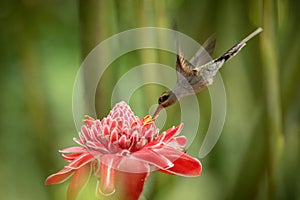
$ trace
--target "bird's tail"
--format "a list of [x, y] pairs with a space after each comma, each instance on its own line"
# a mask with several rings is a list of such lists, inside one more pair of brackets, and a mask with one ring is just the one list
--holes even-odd
[[226, 61], [230, 59], [236, 55], [246, 44], [249, 40], [261, 32], [262, 32], [263, 29], [260, 27], [254, 31], [241, 41], [235, 45], [221, 56], [214, 61], [215, 62]]

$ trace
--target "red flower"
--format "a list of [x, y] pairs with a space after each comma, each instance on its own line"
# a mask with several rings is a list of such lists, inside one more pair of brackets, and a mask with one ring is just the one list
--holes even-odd
[[69, 162], [62, 170], [48, 177], [45, 184], [57, 184], [63, 182], [68, 178], [73, 175], [68, 190], [68, 199], [75, 199], [79, 192], [88, 180], [91, 173], [94, 173], [98, 179], [98, 184], [96, 192], [97, 196], [105, 199], [105, 197], [115, 197], [122, 199], [134, 200], [138, 199], [143, 189], [144, 183], [152, 170], [158, 170], [165, 173], [186, 176], [198, 176], [201, 172], [201, 163], [196, 159], [188, 155], [183, 152], [186, 142], [185, 136], [178, 136], [184, 124], [171, 128], [159, 135], [153, 120], [150, 116], [140, 119], [133, 113], [128, 105], [124, 102], [119, 102], [112, 110], [107, 117], [101, 120], [96, 120], [88, 116], [87, 117], [79, 135], [80, 139], [74, 139], [80, 146], [67, 148], [61, 151], [63, 158]]

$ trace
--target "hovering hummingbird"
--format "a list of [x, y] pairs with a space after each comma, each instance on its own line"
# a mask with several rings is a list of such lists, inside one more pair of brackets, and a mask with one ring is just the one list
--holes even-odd
[[200, 92], [208, 86], [212, 84], [215, 76], [218, 71], [223, 65], [227, 61], [236, 55], [246, 44], [249, 40], [258, 34], [264, 29], [258, 28], [244, 39], [235, 45], [217, 59], [211, 60], [209, 56], [204, 56], [208, 54], [211, 55], [214, 49], [216, 40], [214, 39], [208, 39], [204, 44], [202, 48], [194, 55], [190, 61], [186, 60], [183, 55], [178, 45], [176, 66], [177, 76], [177, 82], [175, 86], [172, 90], [164, 92], [161, 95], [158, 99], [158, 106], [152, 118], [155, 119], [158, 115], [161, 110], [176, 103], [180, 98]]

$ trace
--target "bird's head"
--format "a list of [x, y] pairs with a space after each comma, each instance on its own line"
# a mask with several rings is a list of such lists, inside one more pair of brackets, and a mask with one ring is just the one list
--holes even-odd
[[175, 94], [171, 91], [165, 91], [167, 92], [163, 92], [158, 99], [158, 104], [159, 104], [153, 116], [154, 120], [158, 115], [158, 114], [162, 109], [170, 106], [174, 104], [178, 101]]
[[167, 92], [163, 92], [158, 99], [158, 104], [164, 108], [165, 108], [172, 105], [177, 102], [177, 99], [175, 94], [171, 91], [165, 91]]

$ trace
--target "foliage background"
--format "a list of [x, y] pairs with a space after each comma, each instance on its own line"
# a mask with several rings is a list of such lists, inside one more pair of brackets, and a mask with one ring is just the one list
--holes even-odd
[[[227, 115], [225, 125], [220, 139], [211, 153], [201, 161], [204, 167], [203, 174], [196, 178], [186, 178], [154, 173], [148, 181], [142, 199], [196, 199], [214, 200], [220, 199], [300, 199], [300, 175], [298, 171], [300, 164], [299, 146], [300, 140], [300, 42], [299, 13], [300, 1], [294, 0], [222, 0], [177, 0], [156, 1], [144, 0], [140, 1], [120, 0], [83, 0], [73, 1], [43, 0], [0, 0], [0, 7], [0, 84], [1, 97], [0, 102], [0, 199], [13, 200], [17, 199], [30, 200], [35, 199], [56, 200], [65, 199], [67, 183], [55, 186], [44, 186], [44, 181], [47, 176], [62, 168], [65, 164], [56, 151], [74, 144], [71, 139], [77, 136], [72, 117], [72, 95], [73, 83], [81, 62], [91, 49], [105, 39], [122, 31], [138, 27], [151, 26], [171, 28], [174, 20], [178, 23], [178, 30], [202, 43], [206, 38], [215, 33], [217, 38], [217, 44], [214, 57], [218, 56], [246, 35], [259, 26], [264, 27], [264, 32], [250, 41], [245, 49], [236, 57], [225, 65], [221, 72], [225, 84], [227, 96]], [[133, 66], [150, 62], [163, 63], [174, 67], [175, 55], [168, 55], [160, 51], [145, 50], [131, 53], [125, 58], [121, 58], [112, 64], [99, 84], [96, 98], [98, 117], [103, 118], [110, 109], [109, 96], [116, 80]], [[148, 108], [155, 103], [163, 88], [152, 86], [146, 86], [139, 89], [129, 102], [135, 112], [140, 116], [147, 114]], [[196, 156], [209, 123], [211, 106], [207, 90], [198, 94], [201, 110], [200, 130], [188, 153]], [[96, 182], [93, 178], [78, 199], [95, 199], [94, 192]], [[169, 116], [174, 116], [179, 108], [175, 106], [167, 110]], [[168, 121], [167, 127], [179, 122], [177, 118]]]

